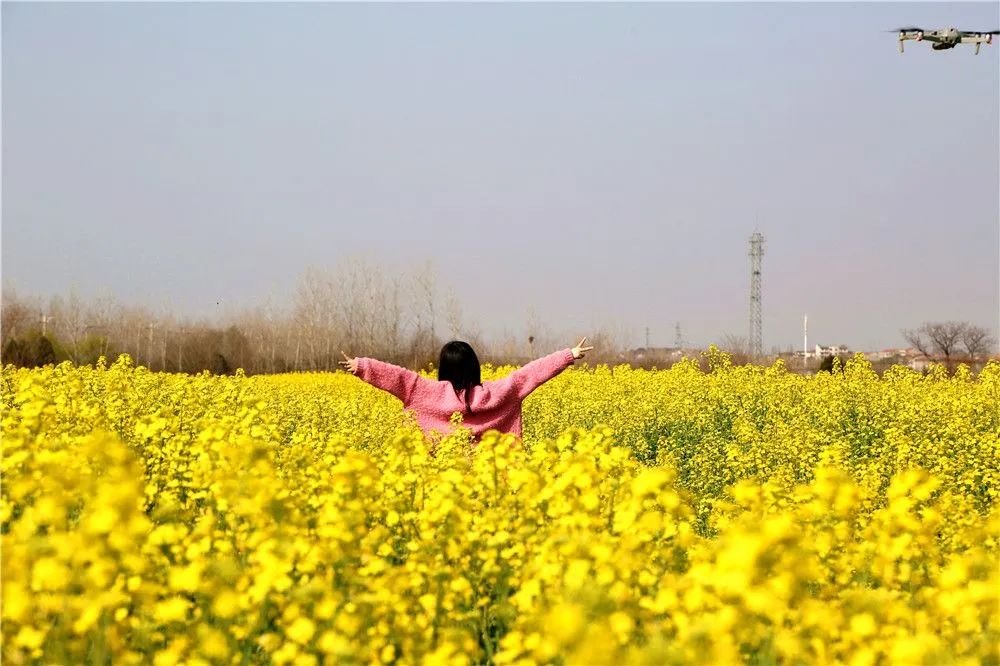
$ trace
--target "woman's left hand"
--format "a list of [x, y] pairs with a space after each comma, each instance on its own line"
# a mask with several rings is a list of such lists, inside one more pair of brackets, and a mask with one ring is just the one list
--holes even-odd
[[577, 346], [571, 349], [572, 354], [574, 359], [578, 359], [583, 358], [586, 352], [591, 350], [595, 347], [591, 346], [584, 346], [588, 338], [584, 337]]
[[347, 370], [353, 374], [357, 374], [358, 362], [357, 357], [351, 358], [346, 353], [342, 351], [342, 355], [344, 356], [344, 361], [337, 362], [346, 370]]

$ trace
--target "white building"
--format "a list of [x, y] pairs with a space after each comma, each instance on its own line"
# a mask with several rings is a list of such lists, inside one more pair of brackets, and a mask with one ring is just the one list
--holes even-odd
[[845, 345], [835, 346], [830, 346], [826, 347], [816, 344], [814, 353], [809, 356], [819, 358], [830, 356], [838, 356], [847, 355], [851, 352]]
[[905, 348], [887, 348], [877, 351], [865, 353], [866, 359], [870, 361], [879, 361], [887, 359], [897, 359], [906, 362], [921, 355], [915, 349]]

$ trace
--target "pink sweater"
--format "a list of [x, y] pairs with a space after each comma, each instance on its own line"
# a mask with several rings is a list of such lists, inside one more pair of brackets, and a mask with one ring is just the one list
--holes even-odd
[[470, 403], [472, 414], [467, 413], [464, 392], [456, 392], [450, 382], [430, 380], [410, 370], [370, 358], [358, 358], [357, 374], [362, 380], [393, 395], [403, 401], [404, 408], [414, 412], [418, 422], [425, 433], [435, 430], [443, 434], [451, 431], [450, 417], [455, 412], [463, 413], [463, 426], [470, 428], [477, 440], [487, 431], [492, 429], [521, 436], [521, 403], [536, 388], [562, 371], [574, 362], [571, 350], [567, 348], [531, 362], [502, 379], [485, 382], [471, 389]]

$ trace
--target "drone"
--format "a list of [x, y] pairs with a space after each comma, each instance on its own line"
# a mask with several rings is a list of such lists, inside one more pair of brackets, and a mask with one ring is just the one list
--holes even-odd
[[974, 54], [978, 56], [981, 44], [991, 44], [993, 35], [999, 35], [1000, 31], [962, 31], [952, 28], [937, 30], [925, 30], [921, 28], [911, 26], [899, 28], [888, 32], [898, 32], [899, 48], [900, 53], [904, 53], [904, 41], [908, 40], [923, 41], [928, 41], [932, 43], [932, 49], [936, 51], [951, 49], [960, 44], [971, 43], [975, 44]]

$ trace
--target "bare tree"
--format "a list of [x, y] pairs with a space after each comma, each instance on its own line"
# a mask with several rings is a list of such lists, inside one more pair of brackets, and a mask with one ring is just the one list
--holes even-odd
[[970, 358], [970, 362], [975, 363], [977, 357], [984, 357], [995, 345], [995, 341], [985, 328], [971, 324], [967, 324], [961, 334], [961, 342]]
[[348, 332], [344, 343], [356, 350], [364, 350], [390, 359], [399, 353], [399, 342], [402, 330], [402, 320], [400, 294], [400, 281], [398, 276], [387, 276], [376, 265], [358, 260], [353, 260], [341, 266], [336, 275], [339, 325]]
[[401, 278], [396, 274], [391, 280], [388, 286], [387, 302], [384, 309], [385, 321], [385, 345], [390, 352], [389, 356], [393, 361], [402, 362], [400, 354], [402, 337], [404, 324], [403, 319], [403, 310], [401, 300]]
[[944, 322], [926, 322], [914, 330], [904, 330], [903, 334], [906, 340], [923, 355], [928, 358], [932, 358], [936, 355], [944, 357], [945, 365], [949, 368], [953, 367], [953, 356], [958, 352], [969, 327], [967, 322], [948, 321]]
[[[590, 364], [600, 364], [617, 365], [625, 360], [621, 352], [622, 347], [618, 341], [623, 338], [624, 332], [620, 330], [615, 332], [611, 327], [601, 326], [587, 334], [588, 345], [595, 347], [594, 352], [588, 353], [587, 358]], [[569, 346], [576, 343], [579, 339], [574, 339], [575, 333], [567, 338], [573, 342]]]
[[78, 364], [81, 360], [80, 353], [80, 344], [87, 332], [87, 312], [84, 303], [76, 293], [71, 291], [69, 298], [65, 300], [58, 296], [54, 297], [50, 303], [50, 311], [54, 314], [57, 334], [69, 343], [66, 351], [73, 362]]
[[546, 342], [544, 339], [546, 333], [544, 324], [540, 318], [534, 306], [528, 306], [526, 314], [526, 329], [527, 353], [529, 358], [535, 358], [539, 355], [536, 350], [546, 348]]
[[[297, 328], [295, 332], [296, 342], [296, 370], [300, 361], [300, 346], [304, 343], [306, 354], [301, 360], [306, 367], [317, 370], [321, 364], [321, 350], [326, 352], [332, 330], [334, 299], [334, 282], [330, 273], [311, 267], [306, 269], [298, 286], [294, 303], [293, 319]], [[348, 340], [352, 337], [349, 331]]]
[[907, 342], [921, 354], [925, 357], [930, 358], [933, 354], [932, 344], [929, 338], [926, 338], [921, 329], [904, 329], [902, 333]]
[[449, 332], [449, 336], [453, 339], [458, 339], [462, 337], [463, 333], [461, 305], [457, 297], [453, 291], [449, 291], [445, 299], [445, 317]]
[[[247, 373], [278, 373], [279, 361], [279, 343], [284, 339], [282, 327], [288, 325], [283, 321], [269, 296], [263, 304], [241, 314], [236, 320], [238, 327], [246, 333], [252, 352], [245, 368]], [[282, 360], [288, 351], [282, 348], [281, 353]]]
[[745, 365], [751, 361], [751, 352], [749, 342], [746, 337], [730, 333], [725, 333], [718, 345], [718, 348], [728, 353], [734, 365]]
[[926, 325], [927, 334], [936, 349], [945, 356], [946, 362], [950, 363], [952, 355], [958, 350], [967, 325], [963, 322], [947, 321], [949, 322], [935, 323]]
[[414, 329], [411, 339], [410, 352], [414, 365], [422, 365], [436, 349], [438, 343], [436, 325], [437, 311], [437, 279], [432, 263], [427, 261], [415, 271], [411, 281], [412, 298], [411, 302], [412, 320], [414, 324]]
[[3, 288], [2, 297], [2, 308], [0, 308], [0, 348], [5, 348], [8, 342], [12, 339], [25, 334], [32, 328], [37, 327], [40, 308], [38, 300], [34, 298], [20, 298], [12, 285]]
[[[341, 349], [348, 349], [402, 362], [404, 327], [401, 282], [399, 275], [386, 275], [375, 265], [359, 259], [350, 259], [331, 271], [312, 267], [306, 270], [297, 289], [293, 311], [295, 330], [286, 332], [285, 348], [302, 348], [301, 360], [306, 367], [328, 370], [334, 368], [336, 359]], [[434, 291], [433, 275], [427, 272], [410, 288], [421, 297], [409, 299], [416, 319], [415, 335], [425, 338], [434, 330], [426, 316], [434, 311]]]
[[99, 334], [97, 354], [106, 357], [110, 351], [111, 339], [114, 333], [113, 326], [114, 317], [119, 307], [115, 301], [114, 297], [108, 293], [95, 299], [86, 309], [86, 317], [87, 321], [86, 328], [90, 335]]
[[[263, 331], [261, 335], [263, 347], [257, 352], [264, 355], [267, 371], [271, 373], [277, 372], [278, 362], [278, 345], [282, 335], [282, 328], [287, 325], [268, 299], [263, 308], [261, 315]], [[287, 354], [287, 349], [282, 349], [281, 360], [284, 367]]]

